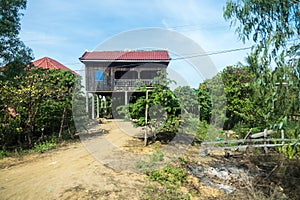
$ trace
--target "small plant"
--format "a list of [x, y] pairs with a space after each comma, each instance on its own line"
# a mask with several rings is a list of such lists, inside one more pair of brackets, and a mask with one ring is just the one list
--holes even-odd
[[180, 186], [181, 182], [185, 180], [187, 176], [182, 168], [177, 168], [168, 164], [161, 169], [155, 170], [149, 173], [149, 179], [152, 180], [156, 181], [162, 184], [168, 184]]
[[285, 155], [289, 158], [287, 159], [292, 159], [296, 154], [296, 145], [294, 145], [290, 143], [286, 145], [285, 144], [284, 149]]
[[34, 151], [41, 153], [46, 152], [44, 151], [48, 151], [52, 149], [56, 148], [56, 142], [54, 137], [53, 137], [49, 140], [44, 141], [46, 142], [39, 143], [35, 143], [34, 148], [33, 146]]
[[4, 157], [8, 156], [8, 152], [5, 150], [0, 150], [0, 159], [4, 158]]
[[150, 171], [154, 170], [154, 169], [159, 163], [159, 162], [163, 161], [163, 152], [158, 148], [156, 148], [154, 152], [149, 156], [149, 161], [137, 161], [135, 164], [136, 168], [140, 170], [144, 173], [148, 174]]
[[183, 168], [174, 166], [175, 165], [168, 164], [163, 167], [159, 169], [154, 170], [149, 173], [148, 179], [156, 182], [153, 182], [147, 185], [144, 191], [143, 195], [143, 199], [174, 199], [189, 200], [190, 198], [190, 194], [188, 193], [183, 193], [180, 189], [182, 185], [182, 184], [185, 180], [186, 182], [187, 176]]
[[207, 122], [205, 121], [200, 121], [199, 123], [197, 132], [194, 139], [194, 142], [199, 143], [203, 142], [205, 139], [207, 135], [208, 127], [209, 126]]

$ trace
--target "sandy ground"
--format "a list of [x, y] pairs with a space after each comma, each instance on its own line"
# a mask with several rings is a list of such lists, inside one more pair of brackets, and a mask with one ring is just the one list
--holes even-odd
[[[143, 189], [145, 182], [145, 176], [137, 173], [122, 171], [117, 171], [100, 162], [93, 152], [91, 153], [92, 148], [90, 143], [94, 143], [100, 138], [106, 137], [105, 141], [112, 142], [116, 146], [122, 147], [132, 143], [132, 138], [121, 131], [115, 123], [111, 122], [99, 126], [108, 131], [108, 134], [96, 136], [90, 138], [83, 143], [79, 142], [67, 145], [51, 151], [41, 154], [35, 153], [16, 158], [7, 158], [0, 160], [0, 199], [94, 199], [139, 199], [139, 194]], [[107, 154], [111, 149], [102, 147], [97, 149]], [[142, 146], [142, 141], [139, 142]]]

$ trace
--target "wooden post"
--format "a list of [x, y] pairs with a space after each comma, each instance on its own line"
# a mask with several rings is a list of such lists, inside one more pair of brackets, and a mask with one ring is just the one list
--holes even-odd
[[95, 119], [95, 101], [94, 94], [92, 94], [92, 110], [91, 108], [92, 112], [92, 119]]
[[281, 134], [282, 144], [282, 151], [284, 154], [284, 144], [285, 146], [284, 137], [284, 130], [281, 130]]
[[224, 150], [225, 150], [225, 158], [229, 158], [230, 157], [230, 153], [229, 153], [227, 148], [228, 142], [228, 133], [229, 132], [225, 131], [225, 146], [226, 146]]
[[266, 155], [268, 152], [266, 138], [267, 140], [267, 131], [265, 128], [264, 133], [264, 151]]
[[147, 131], [148, 131], [147, 127], [148, 117], [148, 90], [146, 90], [146, 101], [145, 116], [145, 130], [144, 141], [144, 145], [147, 146], [147, 141], [148, 135]]

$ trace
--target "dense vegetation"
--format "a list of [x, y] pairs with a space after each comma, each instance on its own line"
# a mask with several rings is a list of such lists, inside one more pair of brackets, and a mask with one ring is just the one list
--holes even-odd
[[[299, 7], [295, 2], [290, 0], [269, 2], [261, 1], [245, 0], [241, 1], [227, 1], [224, 11], [224, 17], [232, 23], [242, 41], [250, 40], [254, 42], [252, 53], [246, 57], [246, 64], [238, 64], [234, 66], [227, 66], [213, 78], [200, 84], [198, 89], [193, 89], [187, 86], [179, 87], [172, 92], [169, 87], [171, 80], [164, 78], [165, 74], [160, 74], [150, 89], [144, 86], [139, 90], [148, 93], [148, 100], [143, 94], [122, 110], [126, 117], [133, 119], [136, 124], [140, 126], [148, 125], [154, 134], [165, 133], [176, 133], [182, 127], [192, 127], [191, 132], [196, 132], [195, 140], [200, 142], [206, 138], [208, 133], [214, 137], [224, 130], [234, 129], [241, 137], [245, 131], [250, 129], [261, 130], [267, 128], [287, 130], [288, 136], [294, 138], [299, 136], [300, 84], [299, 43]], [[1, 111], [0, 120], [0, 142], [1, 148], [32, 147], [37, 142], [42, 141], [50, 137], [60, 138], [73, 136], [75, 130], [71, 114], [73, 86], [79, 78], [69, 72], [61, 71], [36, 69], [30, 65], [33, 58], [31, 50], [22, 43], [19, 38], [21, 11], [26, 8], [26, 0], [14, 0], [12, 1], [1, 1], [0, 35], [1, 63], [5, 68], [1, 71], [0, 82], [1, 90], [0, 107]], [[146, 105], [148, 106], [146, 123]]]
[[0, 61], [2, 66], [0, 74], [0, 150], [21, 149], [34, 147], [53, 146], [49, 141], [54, 142], [58, 139], [73, 137], [75, 130], [72, 117], [72, 96], [75, 89], [74, 85], [80, 78], [67, 71], [37, 69], [30, 64], [33, 58], [31, 50], [25, 46], [18, 36], [20, 29], [20, 18], [22, 15], [21, 11], [26, 8], [26, 0], [14, 0], [12, 1], [0, 1]]
[[75, 132], [72, 120], [72, 99], [73, 87], [78, 78], [69, 71], [62, 71], [38, 69], [25, 70], [18, 75], [8, 80], [5, 77], [6, 72], [5, 70], [3, 80], [0, 80], [1, 96], [0, 100], [1, 104], [0, 127], [1, 132], [0, 141], [2, 149], [20, 147], [32, 147], [37, 141], [41, 142], [52, 137], [60, 139], [64, 137], [73, 137], [74, 132]]
[[[223, 130], [235, 129], [241, 137], [250, 128], [259, 131], [266, 129], [285, 129], [288, 137], [295, 138], [299, 137], [300, 99], [300, 69], [299, 56], [300, 12], [298, 2], [293, 0], [277, 1], [258, 1], [248, 0], [232, 1], [228, 0], [224, 9], [224, 18], [230, 21], [233, 26], [237, 26], [236, 31], [242, 41], [252, 40], [254, 44], [252, 48], [252, 53], [246, 57], [245, 64], [240, 63], [235, 66], [227, 66], [213, 78], [200, 84], [199, 89], [192, 89], [188, 87], [179, 87], [173, 92], [168, 88], [168, 84], [154, 85], [148, 101], [149, 106], [161, 105], [159, 113], [166, 112], [167, 120], [160, 132], [167, 130], [176, 132], [179, 126], [178, 119], [183, 123], [187, 113], [191, 113], [200, 119], [196, 137], [198, 141], [205, 139], [208, 130], [212, 134], [215, 130], [217, 135]], [[140, 97], [136, 102], [130, 105], [128, 110], [130, 118], [138, 119], [137, 125], [144, 126], [145, 111], [146, 103], [145, 97]], [[207, 130], [213, 125], [213, 129]]]

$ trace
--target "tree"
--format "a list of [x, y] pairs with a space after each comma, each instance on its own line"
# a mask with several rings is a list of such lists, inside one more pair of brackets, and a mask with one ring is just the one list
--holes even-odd
[[[69, 71], [50, 70], [40, 69], [34, 69], [25, 71], [26, 75], [14, 77], [13, 81], [18, 83], [17, 85], [13, 85], [8, 82], [0, 82], [1, 86], [0, 90], [1, 94], [0, 101], [1, 103], [0, 108], [2, 111], [0, 117], [0, 131], [2, 134], [0, 140], [2, 148], [12, 146], [17, 144], [21, 147], [31, 147], [36, 142], [48, 136], [62, 137], [62, 132], [66, 123], [70, 133], [70, 129], [73, 125], [72, 112], [72, 101], [73, 87], [78, 78]], [[8, 111], [12, 108], [18, 115], [14, 116]]]
[[227, 112], [226, 110], [227, 119], [225, 123], [225, 129], [229, 129], [233, 128], [235, 124], [242, 123], [247, 124], [253, 127], [255, 119], [255, 114], [253, 101], [252, 97], [254, 93], [252, 85], [254, 81], [254, 75], [250, 71], [248, 67], [238, 66], [228, 66], [223, 70], [221, 74], [225, 89], [224, 87], [226, 96]]
[[[268, 1], [260, 0], [227, 0], [224, 12], [224, 17], [226, 20], [230, 20], [232, 25], [237, 25], [236, 31], [242, 41], [250, 40], [251, 36], [254, 43], [255, 51], [258, 53], [262, 53], [262, 57], [268, 65], [273, 57], [279, 65], [281, 52], [285, 53], [289, 52], [295, 55], [300, 53], [299, 43], [300, 27], [300, 12], [299, 1], [295, 0], [272, 0]], [[291, 45], [288, 43], [295, 40], [295, 43]]]
[[[133, 119], [134, 123], [139, 126], [146, 126], [150, 127], [154, 135], [154, 140], [157, 133], [176, 133], [179, 127], [179, 122], [181, 110], [180, 103], [174, 92], [168, 86], [175, 81], [166, 78], [166, 73], [162, 72], [158, 72], [157, 76], [155, 77], [152, 86], [146, 85], [139, 88], [138, 91], [148, 95], [148, 100], [145, 95], [139, 97], [133, 102], [126, 106], [122, 106], [117, 109], [124, 114], [129, 118]], [[147, 114], [147, 123], [146, 120], [146, 112]], [[147, 108], [147, 113], [146, 110], [146, 105], [148, 105]]]
[[[12, 62], [16, 62], [15, 64], [7, 66], [7, 68], [20, 67], [20, 64], [28, 64], [33, 58], [31, 50], [27, 47], [24, 44], [19, 38], [19, 34], [21, 27], [20, 23], [20, 19], [23, 14], [19, 11], [26, 9], [26, 0], [0, 0], [0, 65], [6, 65]], [[6, 72], [14, 72], [14, 70], [9, 70]]]
[[179, 101], [180, 107], [183, 113], [188, 113], [193, 114], [197, 116], [199, 115], [199, 108], [197, 98], [197, 91], [193, 89], [188, 86], [180, 86], [176, 88], [175, 87], [174, 93], [176, 97], [177, 97]]
[[[224, 12], [224, 16], [226, 20], [230, 20], [232, 25], [237, 25], [236, 31], [242, 41], [251, 40], [254, 42], [252, 54], [247, 57], [248, 64], [255, 77], [255, 81], [253, 85], [255, 90], [255, 102], [257, 106], [257, 111], [264, 121], [261, 122], [274, 128], [280, 128], [291, 118], [295, 110], [300, 111], [300, 94], [299, 90], [300, 86], [300, 69], [299, 65], [300, 45], [299, 39], [300, 29], [300, 12], [299, 1], [291, 0], [274, 0], [270, 1], [256, 0], [241, 0], [237, 1], [231, 0], [227, 0]], [[282, 97], [289, 96], [293, 97], [292, 101], [283, 103]], [[295, 88], [292, 90], [286, 90], [289, 88]]]
[[211, 117], [212, 107], [211, 95], [208, 88], [206, 83], [202, 83], [198, 86], [200, 87], [196, 90], [195, 90], [197, 94], [198, 105], [199, 111], [199, 117], [200, 121], [206, 120], [204, 121], [209, 122]]

